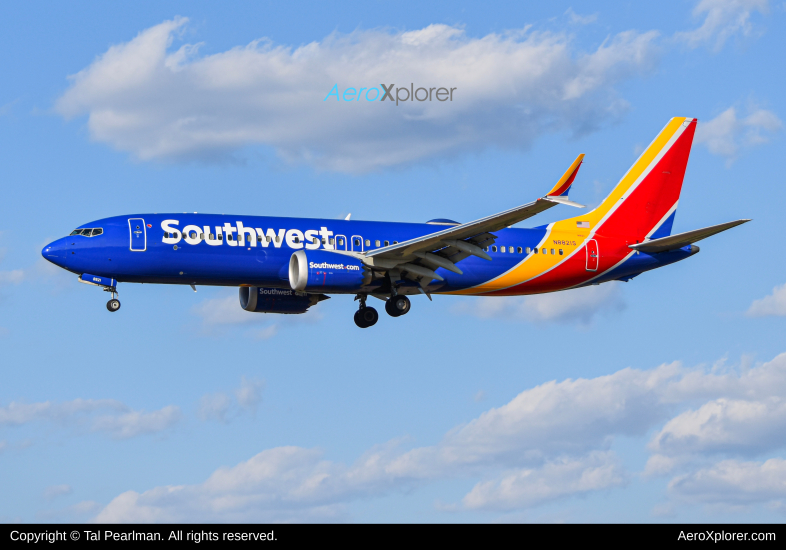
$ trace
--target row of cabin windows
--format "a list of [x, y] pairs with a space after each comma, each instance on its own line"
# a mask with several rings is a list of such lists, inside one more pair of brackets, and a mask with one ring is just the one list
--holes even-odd
[[[525, 249], [527, 254], [539, 254], [539, 249], [537, 248], [505, 246], [498, 247], [495, 245], [483, 249], [488, 252], [490, 248], [492, 252], [511, 253], [523, 254]], [[332, 247], [337, 239], [338, 246], [344, 246], [344, 238], [335, 238], [324, 239], [312, 238], [313, 245], [320, 241], [324, 246], [327, 240]], [[92, 236], [98, 235], [102, 233], [102, 228], [92, 229], [75, 230], [71, 235], [81, 234], [90, 236], [92, 230]], [[551, 249], [543, 248], [541, 254], [548, 254], [550, 249], [551, 255], [564, 255], [564, 249]], [[383, 241], [385, 246], [389, 246], [391, 241], [385, 240], [386, 241], [375, 240], [375, 245], [378, 249]], [[353, 238], [353, 244], [356, 248], [361, 246], [361, 239]], [[165, 238], [175, 238], [175, 233], [165, 233]], [[193, 232], [187, 236], [193, 240], [197, 237], [197, 233]], [[228, 234], [227, 240], [231, 241], [235, 240], [234, 235]], [[371, 246], [371, 240], [365, 239], [365, 247]], [[267, 242], [272, 242], [272, 237], [267, 235], [265, 238]], [[210, 233], [208, 239], [215, 240], [214, 234]], [[200, 233], [198, 237], [204, 241], [205, 235]], [[257, 241], [262, 242], [263, 236], [257, 236]], [[300, 243], [299, 237], [295, 237], [293, 242]], [[280, 242], [280, 236], [275, 236], [275, 242]], [[223, 234], [219, 233], [218, 240], [223, 240]], [[393, 241], [393, 245], [398, 244], [398, 241]], [[236, 239], [241, 242], [244, 239]]]
[[69, 236], [79, 235], [91, 237], [89, 236], [95, 236], [100, 235], [104, 232], [102, 228], [88, 228], [84, 229], [77, 229], [72, 232]]
[[[522, 247], [504, 246], [497, 247], [497, 246], [485, 247], [484, 250], [488, 252], [490, 247], [492, 252], [497, 252], [499, 247], [499, 252], [504, 253], [508, 252], [522, 254], [526, 249], [526, 254], [538, 254], [540, 249], [527, 247], [524, 250]], [[550, 255], [557, 255], [555, 254], [564, 255], [564, 249], [551, 249], [543, 248], [540, 253], [544, 254], [548, 254], [550, 249]]]
[[[334, 245], [336, 240], [338, 241], [338, 246], [344, 246], [344, 238], [340, 237], [337, 239], [332, 238], [326, 239], [311, 238], [311, 242], [316, 245], [320, 240], [323, 245], [327, 244]], [[243, 242], [242, 238], [235, 239], [233, 234], [229, 234], [226, 239], [230, 241], [236, 240]], [[164, 235], [165, 238], [175, 238], [175, 233], [165, 232]], [[355, 238], [353, 244], [357, 247], [361, 247], [361, 239]], [[192, 232], [186, 237], [193, 239], [197, 238], [197, 232]], [[207, 237], [211, 240], [216, 239], [215, 234], [211, 233]], [[263, 241], [263, 236], [257, 236], [256, 239], [259, 243]], [[274, 239], [270, 236], [266, 236], [265, 241], [270, 242]], [[365, 246], [370, 246], [371, 242], [369, 239], [365, 239]], [[376, 247], [380, 247], [381, 240], [375, 240]], [[295, 237], [293, 241], [300, 244], [300, 237]], [[205, 234], [200, 232], [199, 238], [205, 240]], [[385, 240], [383, 246], [389, 246], [391, 241]], [[280, 242], [280, 236], [275, 236], [275, 242]], [[223, 234], [219, 233], [218, 240], [223, 240]], [[393, 241], [393, 244], [398, 244], [398, 241]], [[72, 234], [77, 234], [78, 229]], [[98, 228], [99, 234], [102, 230]]]

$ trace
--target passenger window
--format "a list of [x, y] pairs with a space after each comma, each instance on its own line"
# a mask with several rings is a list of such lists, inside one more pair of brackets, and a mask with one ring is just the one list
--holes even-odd
[[299, 237], [295, 236], [294, 239], [294, 243], [298, 243], [300, 242]]
[[398, 244], [398, 241], [393, 241], [394, 246], [396, 244]]
[[228, 238], [228, 240], [232, 241], [234, 240], [234, 236], [230, 233], [227, 238]]
[[365, 242], [365, 246], [370, 246], [370, 240], [366, 239]]
[[203, 233], [200, 233], [199, 236], [200, 239], [203, 240], [205, 239], [203, 238], [205, 238]]
[[312, 244], [317, 244], [318, 240], [315, 236], [313, 239], [312, 237]]
[[209, 234], [209, 239], [211, 240], [215, 240], [215, 235], [212, 233]]
[[526, 253], [529, 254], [531, 253], [531, 249], [530, 247], [526, 247]]
[[[334, 244], [334, 240], [335, 239], [331, 238], [328, 240], [330, 245], [333, 245]], [[324, 241], [323, 242], [324, 244]]]
[[218, 233], [218, 240], [223, 240], [223, 235], [222, 233]]
[[280, 240], [280, 236], [276, 236], [275, 238], [275, 242], [280, 242], [281, 238]]
[[489, 251], [489, 247], [485, 247], [483, 250], [487, 252]]
[[505, 246], [501, 246], [500, 248], [500, 252], [504, 253], [506, 252], [506, 248]]
[[358, 239], [354, 239], [354, 246], [355, 246], [359, 247], [360, 245], [360, 240]]
[[555, 253], [555, 249], [551, 249], [551, 255], [554, 255]]
[[338, 244], [341, 246], [345, 245], [344, 244], [344, 240], [342, 239], [338, 239]]
[[262, 242], [262, 238], [261, 236], [257, 236], [257, 242]]
[[492, 246], [492, 250], [493, 252], [497, 252], [497, 246]]
[[534, 249], [533, 250], [534, 254], [538, 254], [538, 249], [536, 248]]
[[563, 249], [559, 249], [559, 255], [563, 255]]
[[321, 244], [324, 245], [326, 244], [326, 239], [324, 238], [321, 239]]
[[380, 240], [375, 240], [375, 245], [376, 247], [380, 247]]
[[518, 254], [522, 254], [522, 251], [523, 253], [522, 247], [517, 247], [517, 252]]
[[95, 236], [100, 235], [103, 233], [103, 229], [101, 228], [94, 228], [92, 232], [92, 236]]
[[545, 248], [542, 249], [542, 254], [547, 254], [547, 249]]
[[384, 242], [384, 246], [389, 246], [389, 241], [385, 240]]

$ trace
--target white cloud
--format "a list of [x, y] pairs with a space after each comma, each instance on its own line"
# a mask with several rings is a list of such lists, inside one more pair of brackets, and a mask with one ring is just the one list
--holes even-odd
[[481, 318], [506, 318], [523, 320], [535, 323], [542, 322], [575, 322], [585, 325], [590, 324], [594, 317], [602, 313], [613, 313], [622, 311], [625, 307], [620, 284], [615, 282], [590, 286], [566, 291], [526, 296], [506, 297], [483, 297], [471, 298], [456, 307], [456, 311], [475, 315]]
[[766, 143], [770, 140], [770, 135], [782, 129], [782, 122], [773, 112], [758, 108], [745, 118], [738, 118], [735, 107], [731, 107], [713, 119], [698, 125], [696, 131], [695, 142], [704, 144], [711, 153], [726, 157], [730, 163], [738, 154], [741, 148], [747, 148]]
[[583, 494], [588, 492], [608, 489], [624, 485], [628, 477], [621, 464], [612, 452], [595, 452], [579, 459], [565, 459], [547, 462], [544, 466], [538, 469], [522, 469], [505, 475], [499, 479], [478, 483], [463, 499], [463, 504], [471, 509], [510, 510], [531, 507], [563, 497]]
[[263, 314], [244, 311], [240, 305], [239, 298], [235, 295], [230, 295], [222, 298], [215, 298], [206, 300], [199, 304], [194, 306], [193, 311], [202, 318], [204, 324], [208, 326], [213, 325], [232, 325], [265, 322], [269, 322], [269, 319]]
[[47, 500], [51, 500], [60, 496], [71, 494], [73, 490], [71, 486], [66, 484], [59, 485], [55, 485], [47, 487], [44, 492], [44, 498]]
[[230, 397], [225, 393], [220, 393], [207, 394], [201, 397], [199, 405], [199, 417], [203, 420], [215, 420], [224, 423], [228, 423], [228, 415], [232, 402]]
[[15, 270], [7, 271], [0, 271], [0, 285], [7, 284], [17, 284], [21, 283], [24, 279], [24, 271], [20, 269]]
[[178, 422], [181, 418], [180, 408], [171, 405], [149, 413], [142, 411], [131, 411], [118, 415], [106, 415], [96, 418], [93, 425], [94, 430], [108, 432], [113, 438], [122, 439], [134, 437], [138, 435], [162, 432]]
[[786, 316], [786, 284], [774, 287], [771, 294], [763, 298], [754, 301], [749, 308], [746, 314], [752, 317], [779, 316]]
[[106, 433], [115, 438], [122, 439], [144, 434], [160, 432], [169, 428], [180, 419], [180, 409], [174, 406], [167, 406], [157, 411], [147, 412], [133, 410], [117, 400], [94, 400], [76, 399], [68, 402], [54, 403], [50, 401], [35, 403], [11, 402], [8, 406], [0, 407], [0, 427], [19, 426], [36, 422], [50, 422], [67, 427], [78, 427], [87, 426], [93, 431]]
[[675, 455], [731, 452], [746, 455], [754, 455], [786, 446], [786, 403], [782, 397], [766, 397], [753, 400], [721, 398], [706, 403], [696, 410], [685, 411], [669, 421], [659, 433], [655, 435], [649, 446], [651, 450], [661, 455]]
[[768, 0], [701, 0], [692, 11], [695, 18], [705, 17], [701, 27], [691, 31], [676, 33], [677, 39], [684, 41], [692, 48], [713, 42], [713, 49], [718, 52], [730, 37], [739, 34], [746, 36], [750, 35], [753, 29], [750, 19], [753, 12], [764, 14], [768, 13]]
[[255, 414], [258, 407], [262, 400], [262, 392], [264, 388], [264, 381], [256, 379], [249, 379], [242, 375], [240, 387], [234, 391], [238, 404], [244, 411]]
[[686, 500], [702, 502], [714, 505], [720, 503], [734, 505], [743, 505], [762, 502], [781, 501], [786, 497], [786, 460], [774, 458], [763, 462], [744, 462], [736, 460], [726, 460], [707, 468], [703, 468], [691, 473], [674, 478], [669, 484], [669, 489], [674, 495]]
[[[652, 71], [656, 61], [656, 32], [625, 31], [609, 38], [593, 52], [578, 52], [566, 34], [520, 30], [471, 38], [458, 27], [435, 25], [403, 33], [378, 29], [333, 35], [294, 49], [262, 40], [211, 55], [200, 55], [198, 45], [184, 45], [175, 51], [169, 49], [188, 21], [180, 17], [145, 30], [128, 42], [115, 45], [71, 79], [71, 86], [56, 103], [56, 110], [68, 119], [86, 114], [91, 137], [144, 160], [226, 159], [241, 148], [256, 144], [272, 147], [288, 163], [306, 163], [321, 169], [353, 174], [496, 146], [508, 149], [528, 148], [540, 135], [560, 130], [582, 135], [619, 116], [626, 104], [617, 97], [613, 85]], [[324, 101], [334, 84], [340, 89], [379, 87], [382, 82], [388, 85], [456, 88], [453, 101], [392, 103]]]
[[277, 335], [280, 328], [305, 323], [312, 323], [320, 321], [323, 317], [316, 305], [303, 314], [269, 314], [244, 311], [240, 305], [238, 296], [235, 291], [223, 297], [208, 299], [193, 307], [191, 311], [202, 320], [202, 327], [203, 333], [213, 336], [221, 336], [226, 334], [231, 327], [246, 327], [243, 333], [257, 340], [267, 340]]
[[571, 23], [576, 24], [585, 25], [593, 23], [597, 21], [598, 15], [597, 13], [584, 16], [576, 13], [570, 6], [563, 14], [567, 15]]
[[350, 465], [326, 460], [321, 450], [290, 447], [268, 449], [232, 467], [220, 467], [204, 482], [192, 485], [157, 487], [141, 493], [129, 491], [116, 497], [98, 514], [97, 521], [329, 521], [347, 518], [347, 505], [353, 501], [409, 489], [446, 478], [483, 479], [467, 492], [460, 505], [443, 505], [444, 509], [514, 510], [531, 508], [550, 501], [624, 486], [630, 476], [610, 449], [616, 437], [643, 437], [655, 427], [663, 426], [651, 440], [653, 455], [647, 473], [666, 473], [678, 466], [685, 470], [669, 484], [671, 495], [701, 500], [703, 494], [724, 495], [729, 504], [740, 500], [761, 502], [773, 496], [759, 491], [735, 492], [733, 470], [753, 471], [748, 477], [769, 475], [773, 480], [784, 469], [779, 462], [754, 463], [726, 462], [708, 469], [705, 462], [721, 454], [749, 455], [773, 450], [784, 433], [781, 402], [786, 398], [786, 353], [753, 368], [731, 369], [720, 363], [710, 368], [687, 369], [675, 362], [647, 370], [623, 369], [610, 375], [587, 379], [553, 381], [525, 390], [505, 405], [490, 409], [468, 423], [454, 427], [435, 445], [404, 449], [401, 439], [371, 448]]
[[262, 399], [262, 394], [264, 387], [264, 381], [243, 376], [239, 387], [233, 391], [235, 402], [230, 396], [223, 392], [204, 395], [200, 400], [199, 409], [199, 415], [202, 420], [216, 420], [226, 424], [239, 414], [248, 413], [254, 416]]

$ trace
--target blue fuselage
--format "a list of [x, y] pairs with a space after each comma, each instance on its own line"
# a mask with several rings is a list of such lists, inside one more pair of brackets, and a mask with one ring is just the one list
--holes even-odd
[[[298, 250], [341, 250], [362, 252], [432, 233], [444, 227], [428, 224], [200, 214], [142, 214], [101, 219], [78, 228], [101, 228], [101, 233], [94, 236], [74, 234], [51, 243], [41, 252], [46, 259], [76, 274], [87, 273], [123, 282], [290, 288], [288, 271], [291, 255]], [[439, 267], [436, 271], [445, 281], [432, 280], [428, 287], [430, 292], [451, 292], [480, 285], [510, 270], [525, 259], [528, 248], [535, 248], [542, 244], [547, 226], [528, 229], [506, 229], [495, 232], [495, 246], [488, 250], [491, 262], [472, 256], [461, 262], [462, 276]], [[657, 258], [646, 254], [634, 255], [614, 272], [614, 278], [623, 278], [688, 257], [690, 252], [680, 250]], [[364, 291], [371, 293], [381, 281], [373, 281]]]

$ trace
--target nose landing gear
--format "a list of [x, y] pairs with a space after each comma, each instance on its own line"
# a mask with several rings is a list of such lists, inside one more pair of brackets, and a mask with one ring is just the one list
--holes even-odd
[[106, 291], [112, 293], [112, 298], [107, 302], [106, 306], [108, 311], [112, 312], [116, 312], [120, 309], [121, 305], [120, 301], [116, 297], [117, 291], [115, 287], [109, 287], [104, 289]]
[[360, 300], [360, 307], [354, 316], [354, 320], [357, 326], [361, 328], [367, 328], [373, 326], [378, 321], [379, 315], [377, 311], [372, 307], [366, 307], [366, 300], [367, 296], [363, 295], [358, 295], [355, 300]]

